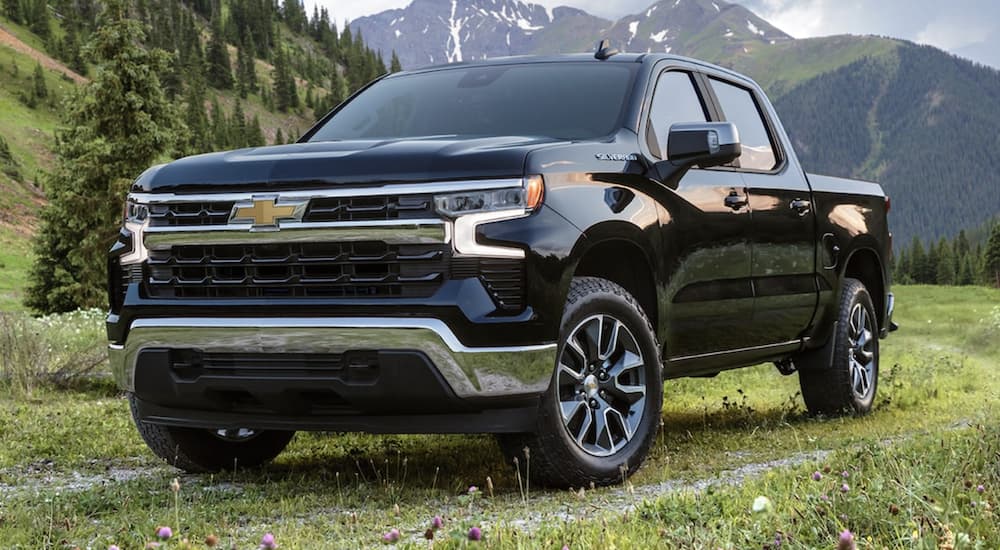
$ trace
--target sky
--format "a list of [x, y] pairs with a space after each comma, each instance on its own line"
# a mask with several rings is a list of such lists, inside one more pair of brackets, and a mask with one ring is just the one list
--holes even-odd
[[[874, 34], [905, 39], [934, 46], [981, 63], [1000, 68], [1000, 1], [994, 0], [737, 0], [780, 29], [797, 38], [838, 34]], [[569, 5], [611, 20], [644, 10], [656, 0], [532, 0], [532, 2], [550, 7]], [[332, 18], [340, 24], [347, 20], [393, 8], [405, 7], [412, 0], [304, 0], [309, 10], [317, 3], [328, 8]]]

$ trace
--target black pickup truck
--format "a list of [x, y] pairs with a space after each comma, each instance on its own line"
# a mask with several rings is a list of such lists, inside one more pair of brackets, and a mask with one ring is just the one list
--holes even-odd
[[815, 414], [867, 413], [876, 394], [880, 339], [894, 328], [888, 266], [891, 240], [886, 218], [890, 202], [877, 184], [805, 174], [768, 99], [752, 80], [722, 68], [678, 56], [618, 54], [603, 49], [597, 55], [509, 58], [396, 73], [375, 81], [323, 118], [295, 144], [201, 155], [150, 168], [133, 183], [122, 229], [110, 255], [108, 334], [115, 380], [128, 395], [138, 431], [157, 456], [192, 472], [265, 463], [282, 451], [296, 430], [387, 433], [496, 433], [511, 456], [530, 450], [531, 475], [552, 485], [612, 484], [640, 466], [660, 426], [664, 381], [773, 361], [783, 375], [797, 371], [807, 409]]

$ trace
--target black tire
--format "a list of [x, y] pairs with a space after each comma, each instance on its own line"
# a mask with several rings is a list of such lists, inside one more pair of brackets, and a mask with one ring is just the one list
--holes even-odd
[[[659, 350], [651, 324], [639, 304], [625, 289], [607, 280], [591, 277], [580, 277], [572, 280], [561, 324], [556, 368], [549, 388], [540, 404], [536, 433], [503, 435], [498, 438], [509, 463], [517, 456], [523, 476], [529, 472], [533, 482], [556, 487], [578, 487], [619, 483], [637, 470], [646, 457], [658, 431], [663, 397], [663, 384]], [[563, 405], [573, 411], [564, 422]], [[587, 361], [588, 351], [594, 351], [596, 359]], [[597, 349], [582, 350], [596, 341]], [[604, 326], [613, 328], [605, 339]], [[576, 346], [567, 350], [572, 335]], [[566, 371], [560, 367], [564, 362], [570, 366]], [[640, 387], [644, 387], [643, 397], [638, 397]], [[590, 370], [587, 365], [600, 362]]]
[[[833, 348], [831, 364], [800, 370], [799, 375], [801, 391], [808, 411], [814, 415], [820, 414], [834, 416], [845, 414], [864, 415], [871, 411], [877, 389], [879, 362], [879, 332], [876, 314], [871, 297], [863, 283], [856, 279], [846, 278], [843, 282], [837, 322], [834, 332], [831, 336]], [[862, 329], [856, 327], [860, 322]]]
[[270, 461], [283, 451], [294, 435], [295, 431], [257, 431], [239, 438], [226, 438], [210, 430], [167, 426], [143, 422], [139, 416], [134, 395], [128, 395], [134, 421], [140, 435], [150, 449], [159, 457], [171, 465], [190, 473], [200, 473], [260, 466]]

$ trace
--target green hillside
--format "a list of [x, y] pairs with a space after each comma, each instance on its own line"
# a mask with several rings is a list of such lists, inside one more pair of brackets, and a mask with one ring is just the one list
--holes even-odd
[[884, 54], [865, 57], [794, 86], [776, 100], [776, 107], [806, 169], [821, 173], [880, 181], [892, 199], [891, 226], [899, 242], [908, 242], [914, 235], [932, 241], [944, 236], [952, 237], [960, 229], [978, 226], [1000, 212], [1000, 138], [996, 130], [1000, 125], [1000, 73], [930, 47], [895, 41], [897, 48]]
[[[160, 48], [172, 56], [167, 68], [157, 76], [177, 115], [185, 123], [173, 147], [161, 160], [202, 152], [290, 141], [355, 89], [386, 71], [381, 55], [366, 46], [361, 36], [338, 32], [324, 9], [308, 17], [301, 2], [290, 0], [279, 5], [268, 0], [136, 0], [130, 3], [130, 15], [144, 24], [146, 48]], [[92, 0], [4, 0], [0, 5], [0, 311], [19, 308], [32, 262], [30, 240], [38, 226], [37, 215], [45, 200], [46, 174], [55, 168], [54, 151], [65, 101], [73, 101], [75, 89], [85, 85], [96, 68], [87, 64], [82, 46], [96, 27], [101, 4]]]

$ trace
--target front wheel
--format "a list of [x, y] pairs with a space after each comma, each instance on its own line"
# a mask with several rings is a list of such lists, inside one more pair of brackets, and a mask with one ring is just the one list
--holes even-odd
[[283, 451], [294, 435], [294, 431], [268, 431], [244, 429], [214, 430], [168, 426], [146, 423], [139, 417], [135, 395], [128, 395], [134, 421], [140, 435], [150, 449], [160, 458], [178, 468], [190, 473], [211, 472], [230, 469], [254, 467], [267, 463]]
[[877, 320], [872, 300], [864, 284], [855, 279], [848, 278], [843, 282], [838, 321], [832, 335], [833, 354], [831, 364], [799, 371], [800, 386], [807, 409], [812, 414], [837, 415], [847, 413], [859, 415], [867, 414], [872, 408], [876, 391], [879, 366], [879, 348]]
[[636, 471], [647, 455], [659, 427], [662, 402], [662, 377], [658, 346], [650, 322], [637, 302], [625, 289], [605, 279], [582, 277], [573, 279], [561, 325], [558, 359], [550, 386], [540, 405], [538, 430], [534, 433], [500, 437], [501, 445], [508, 457], [517, 456], [532, 478], [552, 486], [608, 485], [619, 482]]

